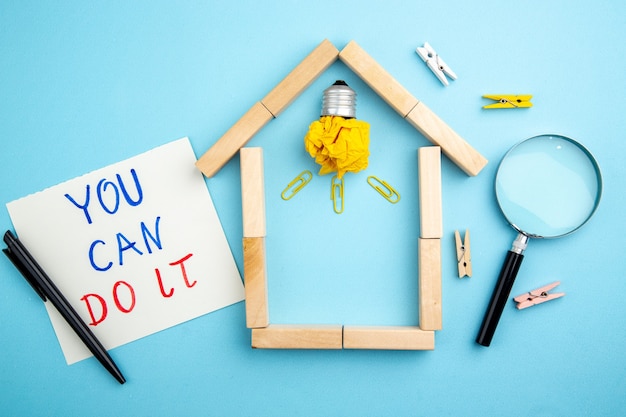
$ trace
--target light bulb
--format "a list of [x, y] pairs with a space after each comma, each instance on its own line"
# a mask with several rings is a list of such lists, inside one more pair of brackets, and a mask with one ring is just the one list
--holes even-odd
[[320, 166], [319, 176], [335, 172], [340, 180], [346, 172], [358, 172], [368, 167], [369, 147], [369, 123], [356, 119], [356, 93], [343, 81], [339, 80], [324, 91], [322, 102], [322, 108], [320, 120], [311, 123], [308, 132], [304, 138], [305, 148]]

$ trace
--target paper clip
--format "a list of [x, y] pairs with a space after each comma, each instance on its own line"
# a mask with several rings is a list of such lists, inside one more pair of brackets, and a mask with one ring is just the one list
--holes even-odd
[[333, 202], [333, 209], [335, 213], [340, 214], [344, 211], [344, 181], [342, 177], [337, 183], [338, 178], [336, 174], [331, 181], [331, 198]]
[[472, 273], [471, 255], [470, 246], [470, 234], [468, 229], [466, 229], [464, 239], [462, 243], [460, 235], [459, 230], [455, 230], [455, 239], [457, 259], [458, 269], [458, 275], [460, 279], [466, 276], [471, 277]]
[[490, 109], [513, 108], [525, 108], [532, 107], [533, 104], [530, 101], [533, 95], [484, 95], [483, 98], [491, 99], [496, 101], [496, 103], [491, 104], [483, 106], [484, 109]]
[[439, 56], [429, 43], [425, 42], [423, 47], [418, 47], [416, 50], [417, 53], [441, 82], [446, 86], [449, 84], [446, 75], [454, 80], [458, 78], [456, 75]]
[[554, 299], [559, 298], [565, 295], [565, 293], [557, 293], [549, 294], [548, 292], [560, 284], [557, 280], [556, 282], [534, 290], [528, 292], [515, 297], [514, 300], [517, 304], [517, 309], [522, 309], [546, 302]]
[[387, 200], [393, 204], [397, 203], [400, 199], [400, 196], [398, 192], [386, 182], [374, 176], [368, 176], [367, 179], [368, 184], [372, 187]]
[[[281, 194], [281, 198], [284, 200], [288, 200], [292, 198], [296, 194], [306, 185], [311, 181], [312, 177], [312, 173], [308, 170], [304, 170], [288, 184]], [[286, 195], [286, 193], [291, 190], [291, 193]]]

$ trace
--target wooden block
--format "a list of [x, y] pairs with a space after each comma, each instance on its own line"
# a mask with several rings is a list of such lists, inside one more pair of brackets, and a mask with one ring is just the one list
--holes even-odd
[[339, 53], [339, 58], [395, 110], [403, 117], [406, 117], [409, 112], [417, 105], [418, 100], [414, 97], [378, 63], [369, 55], [368, 55], [356, 42], [352, 41]]
[[263, 155], [263, 150], [259, 147], [253, 148], [241, 148], [240, 153], [241, 185], [242, 199], [243, 237], [264, 237], [266, 233], [265, 197], [264, 184]]
[[466, 173], [472, 176], [477, 175], [488, 162], [485, 158], [460, 136], [431, 110], [420, 101], [406, 116], [406, 120], [411, 124], [430, 141], [434, 144], [440, 146], [444, 154], [448, 157]]
[[487, 163], [486, 159], [472, 147], [450, 127], [433, 112], [410, 93], [355, 42], [351, 41], [339, 54], [339, 58], [358, 75], [393, 108], [429, 140], [442, 148], [445, 154], [466, 173], [473, 176], [478, 174]]
[[243, 237], [243, 244], [244, 272], [245, 296], [246, 322], [247, 328], [263, 328], [269, 325], [267, 277], [266, 260], [265, 237], [255, 237], [251, 238]]
[[420, 237], [425, 238], [443, 238], [442, 190], [441, 169], [441, 151], [439, 147], [435, 146], [423, 147], [418, 149], [418, 172], [419, 194]]
[[260, 328], [252, 329], [252, 348], [278, 349], [342, 349], [342, 331], [343, 329], [341, 325], [280, 325], [272, 324], [265, 328]]
[[377, 327], [355, 326], [344, 326], [343, 345], [344, 349], [374, 349], [397, 350], [434, 350], [434, 344], [435, 340], [433, 331], [426, 331], [414, 326], [383, 326]]
[[212, 177], [264, 126], [273, 118], [272, 114], [262, 103], [257, 102], [206, 152], [200, 157], [196, 163], [197, 168], [207, 177]]
[[441, 239], [426, 239], [420, 238], [418, 244], [419, 294], [419, 327], [423, 330], [440, 330], [442, 327], [442, 305], [441, 272]]
[[276, 117], [322, 73], [337, 59], [339, 52], [337, 48], [328, 40], [324, 40], [273, 89], [261, 101], [266, 108]]

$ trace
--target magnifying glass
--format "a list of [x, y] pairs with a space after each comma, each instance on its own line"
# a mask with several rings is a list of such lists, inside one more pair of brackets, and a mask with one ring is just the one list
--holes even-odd
[[593, 156], [584, 146], [572, 139], [559, 135], [540, 135], [522, 141], [509, 150], [499, 165], [495, 181], [495, 191], [499, 206], [507, 221], [518, 233], [506, 257], [476, 340], [479, 345], [489, 346], [520, 267], [529, 238], [555, 238], [567, 235], [577, 230], [589, 220], [599, 206], [602, 190], [602, 179], [599, 167]]

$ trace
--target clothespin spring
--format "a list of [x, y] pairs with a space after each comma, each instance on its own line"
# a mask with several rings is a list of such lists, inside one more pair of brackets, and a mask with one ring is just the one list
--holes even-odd
[[460, 258], [457, 259], [457, 263], [462, 264], [462, 265], [464, 268], [468, 266], [468, 263], [466, 259], [465, 258], [466, 254], [465, 247], [464, 245], [461, 245], [460, 248], [462, 254], [461, 254]]
[[519, 99], [515, 100], [510, 100], [506, 98], [502, 98], [498, 101], [502, 104], [507, 104], [507, 103], [514, 107], [519, 107], [519, 104], [523, 101]]

